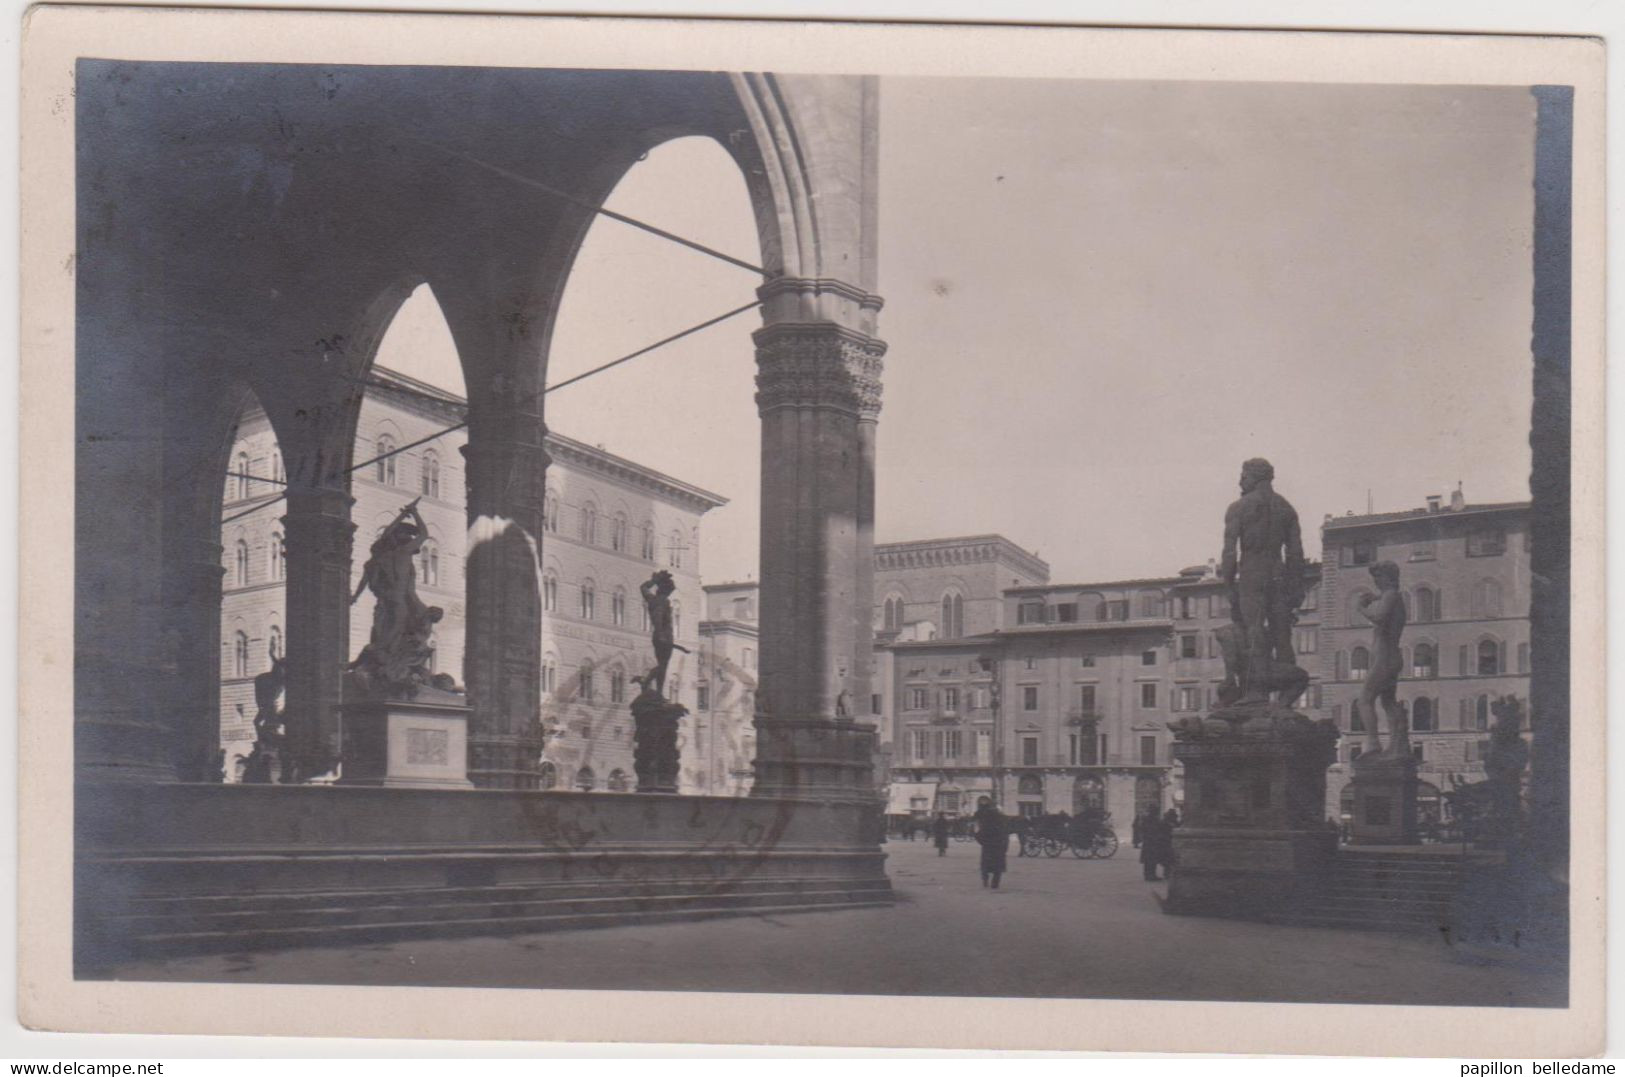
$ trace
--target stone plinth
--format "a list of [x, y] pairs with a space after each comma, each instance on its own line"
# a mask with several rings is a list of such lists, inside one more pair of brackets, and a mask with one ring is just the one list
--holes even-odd
[[767, 797], [803, 797], [868, 800], [877, 798], [872, 765], [876, 750], [876, 725], [844, 719], [803, 718], [795, 719], [758, 716], [754, 723], [757, 733], [757, 754], [752, 795]]
[[470, 709], [459, 695], [426, 687], [413, 700], [370, 699], [347, 702], [341, 707], [344, 751], [341, 784], [429, 788], [472, 788], [467, 773], [467, 729]]
[[678, 728], [681, 718], [688, 713], [687, 707], [651, 694], [635, 698], [630, 706], [634, 722], [634, 768], [637, 778], [637, 793], [673, 793], [677, 792], [680, 761], [678, 742]]
[[1351, 826], [1351, 845], [1392, 845], [1415, 844], [1419, 842], [1416, 807], [1418, 784], [1417, 760], [1409, 753], [1397, 754], [1382, 752], [1362, 755], [1352, 763], [1353, 775], [1349, 788], [1355, 804]]
[[1165, 908], [1169, 913], [1266, 920], [1307, 904], [1326, 873], [1336, 849], [1336, 831], [1323, 820], [1327, 767], [1333, 762], [1338, 733], [1334, 725], [1279, 707], [1216, 710], [1207, 720], [1176, 729], [1175, 758], [1184, 764], [1185, 813], [1174, 837], [1175, 862]]

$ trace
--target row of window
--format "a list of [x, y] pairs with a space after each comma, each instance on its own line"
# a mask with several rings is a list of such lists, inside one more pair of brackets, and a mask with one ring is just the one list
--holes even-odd
[[[1507, 538], [1505, 530], [1485, 528], [1475, 530], [1469, 533], [1466, 540], [1466, 556], [1471, 557], [1501, 556], [1507, 550]], [[1377, 544], [1370, 540], [1361, 540], [1345, 544], [1339, 548], [1339, 563], [1344, 567], [1354, 567], [1374, 563], [1380, 559]], [[1407, 560], [1414, 562], [1434, 560], [1436, 556], [1435, 542], [1430, 541], [1409, 544], [1410, 550]], [[1529, 537], [1526, 532], [1525, 545], [1527, 550]]]
[[[1421, 732], [1439, 732], [1445, 730], [1444, 711], [1438, 698], [1418, 697], [1404, 702], [1408, 708], [1408, 725], [1411, 730]], [[1490, 707], [1491, 695], [1480, 694], [1475, 697], [1463, 698], [1458, 701], [1457, 731], [1488, 731], [1492, 718]], [[1365, 718], [1356, 706], [1349, 707], [1348, 724], [1344, 724], [1344, 706], [1336, 703], [1331, 709], [1331, 717], [1334, 723], [1348, 731], [1366, 731]]]
[[[576, 771], [570, 788], [589, 793], [597, 788], [597, 778], [591, 766], [582, 766]], [[539, 769], [538, 780], [540, 789], [551, 790], [558, 788], [559, 780], [558, 768], [553, 762], [543, 761]], [[611, 792], [630, 792], [634, 786], [632, 780], [622, 768], [615, 768], [608, 776], [606, 788]]]
[[[937, 639], [955, 639], [964, 637], [964, 599], [961, 593], [950, 591], [941, 596]], [[889, 632], [901, 630], [905, 623], [905, 603], [902, 597], [894, 595], [886, 597], [882, 605], [882, 629]]]
[[[286, 540], [280, 532], [272, 532], [267, 545], [265, 582], [282, 582], [286, 575]], [[234, 544], [229, 587], [247, 587], [253, 582], [251, 548], [245, 539], [240, 539]], [[432, 540], [426, 540], [416, 560], [419, 584], [423, 586], [438, 586], [440, 561], [437, 543]]]
[[[573, 612], [582, 620], [597, 621], [600, 605], [596, 583], [589, 579], [578, 585], [576, 605]], [[625, 587], [617, 585], [608, 597], [609, 623], [616, 626], [627, 626], [629, 597]], [[559, 608], [560, 582], [557, 576], [550, 570], [543, 574], [542, 596], [544, 612], [557, 612]], [[682, 614], [680, 602], [671, 600], [674, 636], [682, 634]], [[651, 628], [647, 606], [639, 599], [636, 603], [639, 613], [639, 629], [645, 632]]]
[[[382, 434], [375, 439], [374, 448], [373, 477], [378, 483], [390, 486], [399, 485], [399, 462], [402, 456], [392, 435]], [[418, 492], [423, 496], [438, 500], [441, 496], [441, 485], [440, 481], [441, 463], [437, 450], [427, 449], [420, 456]]]
[[[567, 683], [562, 691], [559, 686], [557, 657], [544, 654], [540, 674], [540, 687], [543, 696], [594, 704], [600, 700], [598, 670], [592, 661], [585, 661], [578, 666], [574, 684]], [[607, 672], [608, 703], [626, 703], [628, 678], [624, 670], [616, 666]], [[681, 690], [681, 677], [675, 673], [669, 673], [665, 685], [667, 697], [675, 699]]]
[[[1167, 596], [1160, 590], [1142, 590], [1132, 598], [1108, 599], [1097, 593], [1080, 594], [1075, 601], [1051, 603], [1042, 598], [1024, 599], [1017, 604], [1017, 625], [1121, 622], [1133, 619], [1160, 619], [1166, 617], [1183, 620], [1208, 618], [1221, 619], [1229, 617], [1229, 599], [1224, 593]], [[1299, 609], [1304, 610], [1318, 609], [1320, 588], [1313, 586], [1308, 589]]]
[[[239, 630], [233, 634], [231, 642], [231, 676], [238, 678], [247, 678], [257, 667], [251, 651], [251, 639], [245, 631]], [[268, 629], [266, 668], [270, 667], [271, 657], [280, 658], [284, 655], [282, 630], [274, 624]]]
[[[583, 545], [600, 546], [607, 528], [608, 546], [614, 553], [630, 553], [630, 525], [625, 513], [618, 513], [607, 520], [602, 520], [596, 506], [589, 501], [580, 511], [578, 538]], [[550, 490], [544, 496], [543, 525], [545, 532], [558, 533], [560, 528], [561, 501], [558, 495]], [[689, 548], [680, 529], [674, 528], [669, 535], [666, 562], [670, 568], [683, 568], [684, 552]], [[656, 540], [653, 524], [645, 521], [639, 528], [639, 555], [644, 561], [656, 561]]]
[[[1498, 676], [1510, 672], [1507, 660], [1507, 647], [1504, 642], [1486, 637], [1473, 648], [1463, 644], [1458, 648], [1456, 676]], [[1346, 654], [1340, 650], [1334, 657], [1334, 672], [1336, 680], [1363, 680], [1370, 671], [1371, 653], [1365, 646], [1356, 646]], [[1437, 648], [1430, 643], [1420, 642], [1410, 649], [1409, 676], [1416, 679], [1431, 679], [1439, 676], [1439, 660]], [[1519, 643], [1516, 650], [1516, 673], [1529, 673], [1529, 643]], [[1408, 665], [1402, 662], [1402, 673]]]
[[[968, 742], [960, 730], [918, 730], [912, 730], [909, 740], [910, 763], [919, 765], [964, 763], [985, 766], [992, 764], [992, 734], [987, 731], [975, 731], [973, 744]], [[1019, 735], [1019, 765], [1028, 766], [1053, 765], [1086, 766], [1104, 765], [1108, 757], [1108, 738], [1106, 734], [1097, 735], [1075, 733], [1069, 734], [1065, 753], [1060, 758], [1041, 759], [1039, 735]], [[1156, 735], [1143, 735], [1138, 738], [1137, 757], [1140, 765], [1153, 766], [1172, 761], [1172, 743], [1165, 753], [1160, 751]], [[1034, 775], [1022, 776], [1018, 791], [1042, 793], [1041, 779]]]
[[[1416, 623], [1442, 621], [1447, 617], [1444, 590], [1423, 584], [1409, 591], [1400, 591], [1406, 609], [1408, 622]], [[1469, 617], [1473, 619], [1503, 618], [1505, 608], [1503, 588], [1499, 580], [1485, 578], [1474, 584], [1469, 597]], [[1360, 610], [1363, 597], [1373, 593], [1368, 590], [1356, 590], [1350, 595], [1345, 614], [1345, 624], [1350, 627], [1364, 627], [1369, 623]]]
[[234, 457], [231, 470], [227, 477], [227, 501], [240, 501], [278, 491], [287, 484], [283, 461], [279, 450], [273, 449], [270, 455], [269, 475], [254, 475], [251, 469], [251, 460], [247, 452], [240, 452]]

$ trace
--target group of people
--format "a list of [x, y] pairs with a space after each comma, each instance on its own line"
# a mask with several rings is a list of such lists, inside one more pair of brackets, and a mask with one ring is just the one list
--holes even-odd
[[1132, 843], [1139, 851], [1145, 881], [1158, 881], [1160, 868], [1162, 879], [1166, 879], [1172, 870], [1174, 861], [1173, 832], [1179, 824], [1179, 814], [1174, 808], [1159, 816], [1157, 809], [1151, 808], [1134, 819], [1132, 831]]

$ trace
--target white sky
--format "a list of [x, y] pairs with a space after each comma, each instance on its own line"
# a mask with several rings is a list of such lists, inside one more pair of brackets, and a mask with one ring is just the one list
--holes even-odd
[[[881, 334], [890, 344], [878, 445], [877, 510], [880, 541], [996, 531], [1040, 552], [1059, 581], [1165, 574], [1217, 554], [1223, 513], [1243, 458], [1266, 455], [1310, 531], [1331, 511], [1403, 509], [1463, 482], [1470, 502], [1527, 498], [1533, 101], [1520, 89], [888, 79], [882, 81]], [[550, 426], [727, 496], [733, 503], [705, 517], [702, 572], [711, 580], [755, 575], [760, 453], [749, 314], [559, 393], [547, 402]], [[750, 300], [753, 275], [602, 218], [591, 229], [563, 300], [547, 381], [554, 383]], [[659, 147], [616, 188], [608, 206], [748, 259], [758, 258], [752, 213], [736, 167], [714, 143], [690, 138]], [[421, 292], [401, 312], [378, 361], [461, 392], [454, 351], [431, 299]]]

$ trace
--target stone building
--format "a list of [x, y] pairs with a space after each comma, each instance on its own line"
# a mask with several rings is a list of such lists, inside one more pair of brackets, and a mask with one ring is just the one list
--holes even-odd
[[[1004, 811], [1026, 815], [1078, 811], [1087, 805], [1109, 811], [1120, 830], [1148, 807], [1166, 808], [1183, 800], [1167, 722], [1213, 707], [1225, 671], [1213, 632], [1231, 621], [1224, 587], [1209, 562], [1172, 576], [1093, 583], [1005, 587], [999, 628], [956, 640], [892, 640], [886, 648], [893, 678], [892, 779], [912, 788], [935, 785], [934, 809], [952, 813], [970, 811], [977, 795], [990, 794]], [[1313, 653], [1317, 645], [1319, 567], [1311, 566], [1297, 633], [1299, 653]], [[1300, 705], [1314, 713], [1321, 691], [1313, 684]]]
[[[626, 791], [634, 787], [628, 702], [637, 689], [629, 680], [652, 666], [647, 617], [637, 586], [657, 568], [669, 568], [679, 584], [672, 602], [678, 643], [698, 652], [700, 610], [698, 522], [703, 513], [726, 502], [720, 497], [589, 445], [550, 433], [542, 566], [542, 698], [539, 719], [547, 736], [540, 771], [542, 787]], [[463, 681], [465, 559], [469, 538], [463, 464], [466, 433], [458, 429], [420, 446], [414, 444], [465, 419], [467, 406], [461, 398], [401, 374], [376, 368], [370, 373], [357, 427], [356, 460], [366, 460], [413, 445], [352, 475], [357, 553], [352, 563], [352, 591], [360, 579], [366, 548], [406, 504], [416, 498], [430, 537], [419, 559], [418, 586], [422, 600], [446, 611], [435, 634], [435, 669]], [[280, 493], [281, 484], [242, 476], [284, 480], [280, 451], [263, 412], [254, 410], [241, 420], [233, 447], [221, 539], [227, 565], [222, 606], [222, 709], [220, 735], [230, 780], [253, 744], [254, 676], [269, 668], [269, 650], [281, 651], [285, 630], [284, 541], [281, 514], [274, 506], [231, 520]], [[677, 651], [671, 663], [666, 694], [696, 710], [692, 659]], [[372, 595], [361, 593], [350, 620], [350, 655], [358, 654], [370, 632]]]
[[750, 791], [755, 745], [754, 719], [758, 669], [758, 583], [751, 581], [704, 585], [704, 618], [698, 626], [700, 648], [695, 656], [695, 706], [690, 719], [679, 782], [679, 792], [743, 795]]
[[1481, 781], [1492, 716], [1489, 705], [1496, 697], [1513, 693], [1528, 703], [1530, 684], [1530, 502], [1468, 504], [1459, 488], [1449, 499], [1429, 496], [1425, 507], [1399, 512], [1327, 517], [1322, 526], [1324, 619], [1321, 631], [1320, 672], [1328, 714], [1345, 732], [1328, 783], [1329, 812], [1342, 812], [1342, 794], [1351, 776], [1349, 764], [1363, 749], [1364, 725], [1353, 708], [1370, 661], [1371, 627], [1358, 612], [1359, 596], [1376, 591], [1367, 567], [1380, 560], [1397, 563], [1409, 622], [1401, 640], [1405, 660], [1397, 697], [1408, 709], [1413, 751], [1421, 762], [1423, 821], [1439, 819], [1441, 793], [1450, 791], [1453, 780]]

